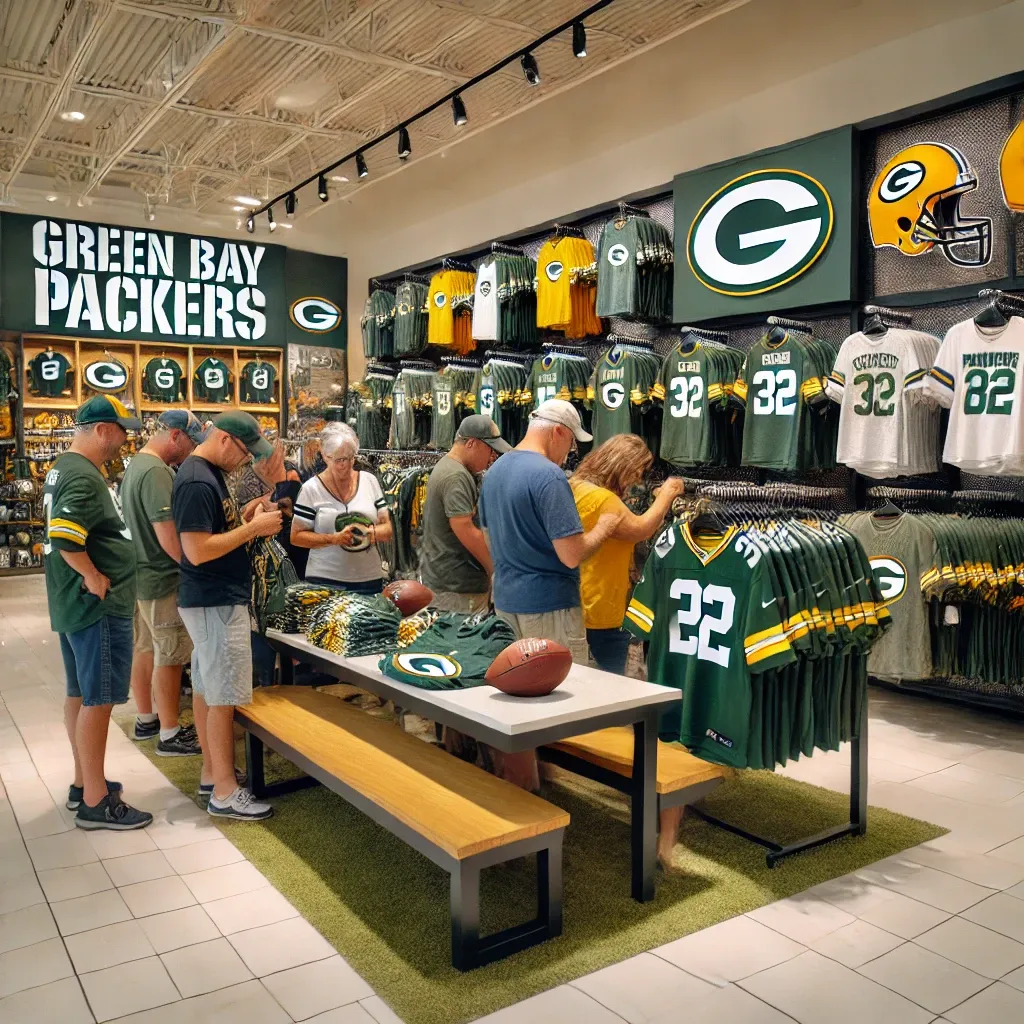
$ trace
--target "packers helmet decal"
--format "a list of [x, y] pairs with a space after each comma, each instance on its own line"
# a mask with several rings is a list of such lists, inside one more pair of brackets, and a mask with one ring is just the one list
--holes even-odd
[[1004, 201], [1009, 210], [1016, 213], [1024, 213], [1024, 119], [1012, 131], [1004, 144], [1000, 158], [1000, 180]]
[[927, 142], [908, 146], [892, 157], [880, 170], [873, 183], [868, 198], [868, 217], [872, 243], [877, 248], [892, 246], [908, 257], [923, 255], [937, 246], [946, 258], [956, 266], [979, 267], [990, 262], [992, 243], [992, 221], [988, 218], [961, 216], [960, 198], [977, 188], [978, 180], [963, 154], [953, 147], [941, 143]]
[[393, 667], [409, 675], [425, 677], [459, 678], [462, 673], [462, 666], [450, 656], [438, 654], [399, 653], [392, 656]]

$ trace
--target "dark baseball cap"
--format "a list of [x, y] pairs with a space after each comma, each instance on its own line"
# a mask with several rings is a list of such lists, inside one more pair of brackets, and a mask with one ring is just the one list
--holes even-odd
[[486, 415], [479, 414], [466, 417], [459, 426], [456, 435], [457, 440], [476, 439], [481, 440], [499, 454], [503, 454], [511, 450], [511, 446], [501, 437], [500, 430], [492, 418]]
[[272, 455], [273, 447], [263, 435], [256, 419], [250, 414], [240, 411], [231, 411], [220, 414], [213, 421], [213, 426], [229, 434], [242, 442], [255, 459], [260, 460]]
[[198, 445], [204, 441], [208, 432], [195, 414], [188, 410], [182, 409], [172, 409], [164, 412], [157, 418], [160, 426], [168, 430], [176, 429], [185, 433], [194, 444]]
[[81, 426], [85, 426], [100, 423], [116, 423], [126, 430], [141, 430], [141, 421], [120, 401], [114, 397], [106, 395], [95, 395], [80, 406], [76, 413], [76, 423]]

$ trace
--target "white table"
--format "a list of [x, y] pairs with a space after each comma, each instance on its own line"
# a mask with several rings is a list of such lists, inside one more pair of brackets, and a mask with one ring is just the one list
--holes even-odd
[[292, 658], [434, 721], [446, 725], [508, 753], [529, 750], [587, 732], [616, 725], [633, 725], [635, 740], [631, 794], [632, 895], [643, 902], [654, 897], [657, 820], [656, 771], [658, 714], [681, 699], [681, 691], [573, 664], [567, 679], [546, 697], [515, 698], [487, 685], [460, 690], [427, 690], [391, 679], [377, 669], [378, 655], [347, 659], [312, 645], [303, 635], [267, 630], [266, 638], [282, 655], [281, 683], [293, 683]]

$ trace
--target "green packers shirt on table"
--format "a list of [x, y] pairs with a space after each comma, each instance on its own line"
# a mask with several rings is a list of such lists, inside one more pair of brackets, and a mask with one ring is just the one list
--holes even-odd
[[240, 376], [241, 398], [242, 403], [259, 404], [271, 404], [274, 400], [274, 388], [276, 377], [276, 368], [265, 360], [249, 360], [243, 367]]
[[942, 461], [973, 473], [1024, 476], [1024, 368], [1020, 363], [1024, 350], [1024, 319], [1013, 316], [1004, 327], [996, 329], [982, 328], [970, 320], [955, 324], [945, 335], [925, 385], [926, 392], [950, 411]]
[[71, 388], [71, 383], [68, 379], [72, 369], [70, 361], [61, 353], [48, 350], [40, 353], [31, 359], [28, 364], [29, 378], [29, 390], [33, 395], [45, 397], [58, 397]]
[[231, 400], [231, 373], [228, 367], [222, 360], [212, 356], [204, 359], [196, 369], [193, 378], [193, 392], [196, 399], [204, 402], [225, 403]]
[[[43, 550], [48, 604], [52, 629], [58, 633], [75, 633], [90, 626], [105, 616], [133, 618], [136, 593], [136, 560], [134, 546], [115, 497], [97, 467], [77, 452], [67, 452], [57, 459], [46, 476], [43, 497], [46, 537]], [[98, 571], [110, 579], [110, 589], [102, 601], [86, 590], [82, 576], [62, 558], [61, 551], [87, 553]]]
[[176, 360], [163, 357], [149, 359], [143, 372], [142, 389], [144, 397], [150, 400], [169, 404], [184, 400], [182, 369]]

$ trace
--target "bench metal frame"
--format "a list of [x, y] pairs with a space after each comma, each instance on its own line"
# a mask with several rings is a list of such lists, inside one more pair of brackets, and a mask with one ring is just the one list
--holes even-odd
[[[236, 719], [244, 729], [248, 775], [251, 790], [256, 797], [273, 797], [320, 784], [333, 791], [450, 874], [451, 947], [453, 967], [466, 972], [562, 934], [563, 921], [562, 847], [564, 827], [460, 859], [452, 856], [398, 818], [247, 717], [244, 708], [236, 708]], [[480, 936], [480, 873], [485, 868], [534, 854], [537, 858], [537, 916], [533, 920], [486, 936]], [[267, 785], [264, 774], [264, 745], [271, 748], [307, 773], [304, 777]]]

